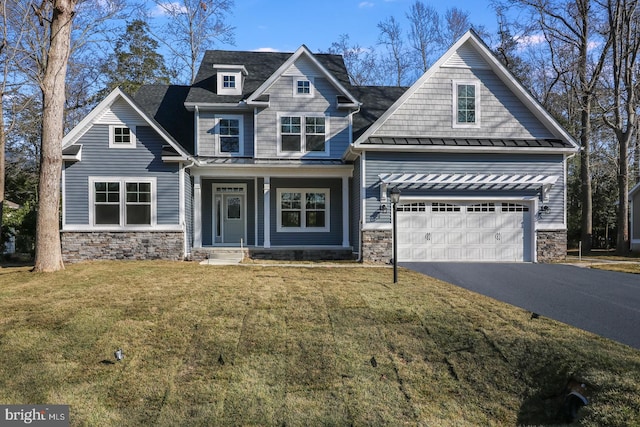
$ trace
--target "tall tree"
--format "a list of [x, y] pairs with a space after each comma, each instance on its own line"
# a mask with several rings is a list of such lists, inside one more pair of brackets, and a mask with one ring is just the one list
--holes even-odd
[[373, 85], [381, 83], [381, 79], [379, 75], [378, 70], [375, 51], [371, 48], [362, 48], [358, 43], [351, 44], [350, 37], [348, 34], [342, 34], [337, 42], [332, 43], [331, 47], [326, 52], [332, 54], [342, 55], [351, 83], [356, 86]]
[[383, 59], [385, 67], [389, 69], [391, 76], [394, 76], [395, 86], [401, 86], [407, 81], [407, 75], [411, 65], [409, 60], [409, 56], [405, 47], [403, 35], [399, 22], [392, 16], [377, 24], [380, 32], [379, 37], [379, 44], [386, 47], [388, 54]]
[[141, 20], [135, 20], [127, 24], [126, 30], [116, 42], [113, 53], [104, 67], [104, 73], [107, 79], [106, 86], [100, 95], [101, 98], [118, 86], [126, 92], [133, 95], [142, 84], [169, 84], [171, 79], [171, 74], [165, 64], [164, 57], [157, 52], [158, 42], [150, 36], [148, 23]]
[[62, 151], [61, 146], [64, 130], [65, 90], [65, 81], [69, 56], [71, 52], [71, 36], [73, 19], [77, 0], [49, 0], [51, 7], [47, 7], [49, 2], [43, 2], [39, 9], [34, 10], [44, 26], [44, 19], [50, 20], [50, 35], [47, 50], [45, 72], [41, 88], [43, 102], [41, 155], [38, 194], [39, 201], [36, 228], [36, 247], [34, 272], [50, 272], [64, 269], [61, 251], [59, 220], [60, 185], [62, 166]]
[[[573, 89], [580, 100], [580, 121], [579, 138], [582, 149], [580, 153], [581, 203], [581, 239], [583, 250], [589, 251], [592, 245], [593, 223], [593, 209], [590, 159], [591, 149], [593, 107], [596, 100], [596, 89], [605, 64], [607, 52], [611, 43], [611, 36], [602, 30], [603, 18], [602, 11], [594, 7], [592, 0], [510, 0], [513, 3], [531, 10], [537, 18], [538, 27], [543, 33], [549, 47], [550, 59], [557, 77], [555, 81], [575, 82]], [[577, 76], [575, 81], [572, 76]]]
[[618, 193], [617, 238], [616, 253], [625, 254], [629, 249], [629, 224], [628, 220], [629, 206], [629, 158], [632, 141], [637, 129], [637, 111], [640, 98], [640, 78], [638, 71], [637, 61], [640, 50], [640, 13], [637, 0], [607, 0], [607, 9], [610, 35], [612, 39], [611, 60], [612, 73], [611, 78], [612, 102], [610, 114], [604, 114], [604, 121], [614, 132], [618, 146]]
[[443, 31], [443, 40], [445, 49], [450, 46], [467, 32], [472, 26], [468, 12], [462, 10], [455, 7], [451, 7], [445, 13]]
[[163, 35], [158, 39], [164, 42], [173, 55], [181, 65], [180, 69], [186, 66], [189, 73], [188, 80], [192, 84], [197, 74], [197, 67], [206, 49], [216, 41], [224, 43], [234, 43], [234, 28], [226, 23], [227, 14], [231, 12], [234, 4], [234, 0], [178, 0], [174, 2], [168, 2], [161, 0], [154, 0], [156, 4], [164, 14], [169, 18], [167, 22], [162, 24]]
[[431, 64], [432, 56], [438, 51], [439, 47], [442, 43], [441, 39], [440, 18], [438, 13], [433, 6], [426, 5], [420, 1], [416, 0], [411, 6], [409, 13], [406, 14], [410, 24], [409, 38], [411, 45], [418, 57], [419, 66], [422, 72], [425, 73]]
[[15, 65], [19, 58], [18, 46], [26, 29], [25, 23], [28, 19], [28, 14], [22, 9], [18, 8], [16, 0], [0, 0], [0, 73], [2, 77], [0, 84], [0, 202], [0, 236], [2, 232], [2, 222], [6, 188], [6, 161], [7, 131], [13, 126], [5, 120], [5, 99], [8, 95], [12, 95], [20, 82], [15, 75], [16, 69]]

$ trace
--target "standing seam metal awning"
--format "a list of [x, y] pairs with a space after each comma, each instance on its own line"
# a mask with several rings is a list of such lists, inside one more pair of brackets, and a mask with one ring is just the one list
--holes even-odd
[[542, 188], [545, 194], [558, 180], [560, 176], [554, 175], [506, 174], [430, 174], [408, 173], [387, 173], [378, 175], [384, 186], [393, 185], [403, 189], [470, 190], [521, 190]]

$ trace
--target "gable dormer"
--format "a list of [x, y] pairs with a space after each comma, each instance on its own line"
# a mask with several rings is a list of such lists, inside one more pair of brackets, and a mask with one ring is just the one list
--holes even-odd
[[217, 80], [217, 95], [242, 95], [244, 83], [245, 78], [248, 74], [247, 69], [242, 65], [234, 65], [214, 64], [214, 69], [216, 70]]

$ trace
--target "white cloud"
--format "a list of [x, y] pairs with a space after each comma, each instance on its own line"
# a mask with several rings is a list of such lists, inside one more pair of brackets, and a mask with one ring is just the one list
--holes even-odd
[[268, 47], [264, 47], [253, 50], [256, 52], [279, 52], [279, 50], [274, 48]]
[[522, 47], [528, 47], [538, 45], [546, 42], [545, 38], [543, 34], [533, 34], [535, 35], [530, 35], [518, 37], [514, 40]]
[[181, 13], [187, 13], [185, 6], [177, 2], [168, 2], [166, 3], [161, 3], [156, 5], [151, 11], [151, 16], [156, 17], [166, 16], [173, 15]]
[[362, 1], [364, 2], [360, 2], [358, 5], [359, 8], [370, 8], [374, 7], [374, 3], [366, 1]]

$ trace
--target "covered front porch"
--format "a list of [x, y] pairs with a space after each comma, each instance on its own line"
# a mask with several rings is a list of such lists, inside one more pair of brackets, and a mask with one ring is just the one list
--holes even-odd
[[264, 166], [236, 164], [216, 164], [193, 167], [191, 171], [193, 195], [192, 212], [192, 242], [190, 254], [192, 259], [204, 259], [215, 250], [227, 248], [243, 248], [247, 257], [263, 259], [343, 259], [351, 257], [352, 247], [350, 240], [350, 180], [353, 167], [342, 164], [315, 165], [295, 164], [281, 164], [275, 166]]

